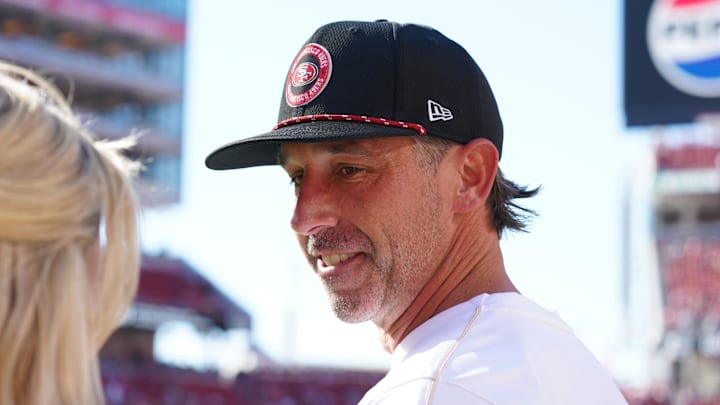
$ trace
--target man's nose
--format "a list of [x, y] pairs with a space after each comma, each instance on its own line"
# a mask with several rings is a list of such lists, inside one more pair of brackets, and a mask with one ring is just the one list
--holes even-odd
[[316, 233], [323, 229], [337, 225], [339, 216], [336, 196], [333, 195], [332, 187], [320, 178], [309, 176], [306, 173], [298, 189], [296, 203], [294, 212], [291, 222], [292, 229], [298, 234], [308, 236]]

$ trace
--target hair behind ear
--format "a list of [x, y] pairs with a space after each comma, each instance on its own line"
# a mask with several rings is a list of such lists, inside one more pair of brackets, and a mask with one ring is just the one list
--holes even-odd
[[492, 214], [493, 224], [500, 238], [506, 229], [518, 231], [526, 232], [532, 218], [538, 215], [536, 211], [525, 207], [517, 203], [515, 200], [529, 198], [537, 195], [541, 189], [540, 186], [533, 188], [519, 185], [505, 178], [503, 172], [498, 168], [494, 183], [487, 202]]

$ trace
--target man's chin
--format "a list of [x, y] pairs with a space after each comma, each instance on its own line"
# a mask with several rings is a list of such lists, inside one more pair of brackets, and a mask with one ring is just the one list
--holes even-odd
[[346, 323], [354, 324], [368, 321], [372, 319], [374, 311], [372, 311], [367, 307], [363, 307], [360, 303], [351, 301], [341, 297], [330, 297], [331, 305], [333, 312], [338, 319]]

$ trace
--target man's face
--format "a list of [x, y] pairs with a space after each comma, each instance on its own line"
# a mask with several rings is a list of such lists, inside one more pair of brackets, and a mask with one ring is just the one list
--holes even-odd
[[443, 165], [437, 173], [419, 166], [413, 146], [414, 142], [409, 136], [348, 141], [284, 144], [281, 148], [281, 163], [295, 185], [296, 204], [291, 224], [311, 265], [325, 286], [335, 313], [340, 319], [349, 322], [372, 320], [380, 326], [391, 324], [409, 305], [440, 263], [450, 243], [452, 215], [450, 208], [451, 193], [442, 192]]

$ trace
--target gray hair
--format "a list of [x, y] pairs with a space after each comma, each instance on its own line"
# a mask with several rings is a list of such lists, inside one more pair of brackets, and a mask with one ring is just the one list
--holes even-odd
[[[515, 200], [533, 197], [539, 193], [541, 187], [531, 188], [519, 185], [507, 179], [499, 168], [498, 168], [492, 188], [487, 201], [493, 225], [500, 238], [505, 230], [526, 232], [532, 218], [538, 213], [519, 204]], [[416, 141], [414, 146], [418, 163], [422, 168], [432, 171], [436, 171], [440, 163], [452, 146], [459, 145], [455, 142], [434, 136], [422, 136], [420, 137], [413, 137]]]

